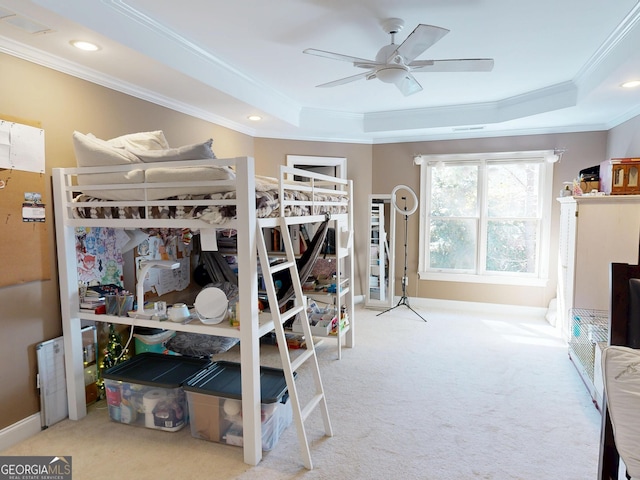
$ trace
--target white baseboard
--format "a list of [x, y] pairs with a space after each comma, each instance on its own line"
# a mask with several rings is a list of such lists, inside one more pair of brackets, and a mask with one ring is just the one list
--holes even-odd
[[[433, 309], [452, 310], [458, 310], [471, 313], [476, 313], [480, 312], [498, 314], [526, 316], [541, 317], [546, 317], [549, 308], [488, 303], [435, 299], [419, 297], [411, 297], [408, 302], [413, 306]], [[364, 304], [365, 299], [364, 295], [354, 295], [354, 304]], [[401, 297], [395, 296], [392, 306], [397, 304]], [[380, 306], [374, 309], [384, 310], [388, 307]]]
[[532, 317], [540, 317], [544, 318], [547, 312], [547, 308], [526, 306], [513, 305], [489, 303], [448, 300], [416, 297], [409, 299], [410, 304], [417, 307], [447, 310], [458, 310], [467, 313], [485, 313], [523, 316]]
[[2, 451], [13, 446], [22, 441], [25, 440], [38, 433], [42, 430], [40, 413], [36, 413], [13, 424], [1, 430], [0, 431], [0, 451]]

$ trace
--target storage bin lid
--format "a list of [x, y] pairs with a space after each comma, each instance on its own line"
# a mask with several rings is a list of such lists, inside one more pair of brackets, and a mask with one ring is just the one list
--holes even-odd
[[135, 326], [134, 329], [134, 333], [140, 335], [154, 335], [167, 332], [167, 330], [158, 328], [149, 327], [145, 327]]
[[[184, 390], [199, 393], [229, 398], [241, 399], [241, 372], [239, 363], [223, 361], [213, 363], [193, 377], [184, 384]], [[279, 402], [287, 392], [287, 387], [283, 370], [269, 367], [260, 367], [261, 403], [266, 404]]]
[[128, 360], [109, 369], [103, 373], [103, 378], [107, 379], [153, 386], [161, 388], [176, 388], [181, 386], [190, 378], [209, 364], [210, 360], [184, 356], [165, 355], [151, 352], [147, 352], [136, 355]]

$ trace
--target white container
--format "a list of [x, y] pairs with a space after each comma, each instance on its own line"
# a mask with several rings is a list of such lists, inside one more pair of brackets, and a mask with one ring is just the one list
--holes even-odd
[[190, 317], [190, 313], [188, 308], [186, 304], [182, 303], [177, 303], [167, 309], [167, 314], [170, 321], [177, 322], [182, 322]]

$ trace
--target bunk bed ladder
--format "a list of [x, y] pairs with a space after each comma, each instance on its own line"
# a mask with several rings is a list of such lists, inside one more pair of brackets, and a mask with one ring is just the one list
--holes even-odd
[[[315, 408], [319, 407], [324, 421], [325, 435], [329, 437], [333, 435], [313, 339], [310, 329], [306, 308], [306, 303], [298, 273], [296, 260], [286, 217], [281, 217], [277, 219], [258, 219], [257, 240], [261, 269], [268, 298], [276, 336], [283, 370], [286, 380], [299, 442], [303, 463], [310, 471], [313, 467], [304, 422]], [[310, 362], [315, 385], [315, 395], [302, 407], [295, 382], [294, 373], [306, 362]], [[289, 268], [294, 289], [294, 306], [286, 310], [278, 308], [278, 301], [274, 275]], [[284, 323], [300, 314], [306, 345], [306, 349], [295, 350], [299, 354], [292, 360], [284, 330]], [[271, 266], [265, 240], [265, 228], [274, 227], [274, 220], [281, 233], [281, 239], [285, 249], [286, 257], [285, 261]]]

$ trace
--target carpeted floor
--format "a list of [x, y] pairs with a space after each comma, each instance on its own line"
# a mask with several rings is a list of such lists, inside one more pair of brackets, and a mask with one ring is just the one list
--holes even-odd
[[[7, 450], [1, 455], [47, 455], [72, 456], [74, 480], [123, 478], [140, 480], [183, 479], [344, 479], [505, 480], [585, 480], [597, 478], [600, 417], [567, 354], [567, 348], [543, 318], [524, 318], [413, 307], [428, 320], [427, 324], [403, 306], [378, 317], [376, 311], [357, 308], [356, 348], [343, 350], [342, 360], [337, 360], [335, 341], [329, 340], [317, 349], [335, 436], [325, 437], [319, 410], [307, 419], [307, 434], [312, 443], [313, 470], [308, 471], [301, 464], [295, 426], [286, 429], [274, 449], [266, 453], [258, 466], [252, 467], [243, 463], [242, 449], [192, 438], [189, 427], [174, 433], [155, 431], [111, 422], [103, 403], [92, 407], [88, 416], [80, 421], [64, 421]], [[279, 358], [275, 347], [262, 347], [263, 365], [278, 366]], [[301, 370], [297, 382], [300, 393], [311, 391], [311, 377]], [[238, 346], [219, 358], [238, 359]]]

